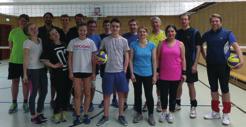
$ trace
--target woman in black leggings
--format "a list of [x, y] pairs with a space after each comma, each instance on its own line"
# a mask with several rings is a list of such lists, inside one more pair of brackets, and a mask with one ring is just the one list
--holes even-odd
[[138, 113], [134, 116], [133, 123], [137, 123], [141, 120], [143, 119], [142, 110], [142, 85], [143, 83], [145, 93], [146, 101], [148, 109], [148, 116], [149, 114], [148, 120], [149, 124], [153, 126], [155, 125], [155, 120], [153, 115], [154, 103], [152, 92], [153, 88], [153, 84], [155, 84], [156, 80], [156, 48], [154, 44], [148, 41], [146, 37], [148, 32], [147, 28], [143, 27], [139, 27], [138, 32], [139, 40], [135, 42], [132, 42], [130, 46], [131, 50], [130, 57], [130, 62], [131, 78], [134, 86], [134, 90], [136, 102], [135, 101], [136, 106], [135, 108], [137, 112]]

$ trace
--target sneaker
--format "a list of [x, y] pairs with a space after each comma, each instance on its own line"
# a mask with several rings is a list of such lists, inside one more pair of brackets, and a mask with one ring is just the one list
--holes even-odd
[[76, 116], [75, 120], [73, 122], [74, 127], [75, 126], [81, 124], [82, 123], [79, 116]]
[[98, 122], [96, 125], [96, 126], [100, 126], [107, 122], [108, 120], [109, 122], [109, 118], [105, 116], [103, 116]]
[[142, 109], [143, 112], [147, 112], [148, 108], [147, 110], [147, 104], [145, 103]]
[[85, 124], [90, 124], [91, 121], [88, 115], [84, 115], [83, 122]]
[[157, 112], [161, 112], [162, 110], [161, 106], [161, 102], [159, 101], [158, 100], [156, 110]]
[[133, 119], [133, 123], [137, 123], [142, 120], [143, 120], [143, 115], [139, 113], [136, 113], [136, 114]]
[[230, 125], [230, 121], [229, 114], [228, 113], [224, 113], [222, 116], [222, 124], [225, 125]]
[[52, 121], [53, 122], [57, 124], [61, 122], [61, 113], [56, 113], [58, 114], [54, 114], [51, 119]]
[[66, 115], [67, 117], [67, 113], [64, 111], [62, 111], [60, 119], [61, 122], [66, 122], [67, 120]]
[[8, 113], [9, 111], [9, 115], [10, 114], [14, 113], [18, 111], [18, 104], [16, 103], [12, 103], [10, 107]]
[[126, 103], [124, 103], [124, 111], [128, 108], [128, 104]]
[[190, 118], [196, 118], [196, 107], [191, 107], [190, 112]]
[[46, 117], [45, 118], [43, 114], [39, 114], [38, 116], [41, 121], [46, 122], [48, 119]]
[[89, 107], [88, 112], [93, 112], [94, 111], [94, 107], [92, 102]]
[[31, 118], [31, 122], [35, 124], [41, 124], [45, 122], [43, 121], [37, 116], [33, 118]]
[[112, 107], [118, 108], [118, 103], [117, 99], [112, 99], [112, 103], [111, 106], [114, 106]]
[[98, 107], [101, 108], [105, 107], [104, 106], [104, 101], [102, 100]]
[[155, 121], [154, 115], [152, 114], [151, 115], [150, 114], [148, 118], [148, 122], [151, 126], [155, 126], [156, 122]]
[[128, 126], [128, 123], [124, 116], [120, 116], [119, 115], [118, 120], [122, 125], [127, 126]]
[[175, 107], [175, 111], [177, 111], [181, 110], [181, 105], [176, 104]]
[[167, 122], [169, 123], [173, 123], [174, 119], [174, 117], [172, 113], [169, 113], [166, 117]]
[[167, 116], [167, 112], [163, 112], [160, 114], [159, 121], [160, 123], [161, 121], [161, 123], [165, 121]]
[[24, 113], [28, 113], [29, 111], [29, 107], [27, 103], [24, 103], [23, 106]]
[[209, 113], [204, 116], [204, 119], [209, 119], [207, 120], [216, 119], [220, 119], [220, 113], [219, 112], [215, 112], [213, 111]]

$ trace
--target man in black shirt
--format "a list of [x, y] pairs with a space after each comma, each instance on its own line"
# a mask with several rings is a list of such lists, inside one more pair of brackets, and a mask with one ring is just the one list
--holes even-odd
[[[51, 41], [48, 36], [48, 31], [52, 29], [53, 28], [55, 28], [58, 32], [60, 34], [60, 38], [62, 42], [65, 42], [65, 36], [61, 29], [53, 25], [53, 21], [52, 23], [53, 18], [53, 14], [49, 12], [47, 12], [43, 15], [44, 25], [45, 26], [39, 27], [38, 31], [39, 31], [38, 37], [41, 38], [42, 42], [43, 50], [44, 51], [48, 50], [51, 44]], [[51, 107], [54, 107], [54, 100], [55, 94], [55, 90], [53, 86], [53, 82], [54, 78], [51, 76], [50, 75], [51, 89], [51, 103], [50, 101]], [[52, 73], [52, 70], [51, 70], [48, 72]]]
[[69, 29], [68, 33], [67, 34], [67, 39], [68, 43], [73, 39], [78, 37], [78, 29], [77, 29], [79, 25], [84, 24], [82, 23], [87, 23], [85, 21], [85, 17], [81, 14], [76, 14], [75, 17], [76, 26], [73, 27]]
[[[199, 31], [191, 27], [190, 26], [190, 15], [186, 14], [184, 14], [180, 16], [180, 20], [182, 27], [181, 29], [177, 31], [177, 33], [176, 38], [184, 43], [185, 47], [186, 67], [186, 73], [187, 79], [186, 81], [188, 85], [189, 91], [191, 108], [190, 111], [190, 118], [196, 118], [196, 110], [197, 104], [195, 87], [194, 86], [194, 82], [198, 81], [198, 79], [197, 66], [200, 52], [200, 48], [202, 44], [202, 41], [201, 36]], [[180, 83], [179, 87], [178, 87], [176, 103], [176, 110], [180, 110], [182, 89], [182, 84], [184, 83]]]

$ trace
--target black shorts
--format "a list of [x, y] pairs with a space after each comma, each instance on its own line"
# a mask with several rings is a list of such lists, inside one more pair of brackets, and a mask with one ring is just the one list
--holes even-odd
[[219, 81], [222, 94], [223, 93], [228, 93], [229, 91], [229, 86], [228, 86], [230, 74], [230, 69], [227, 64], [207, 64], [207, 71], [209, 83], [210, 84], [210, 88], [212, 92], [217, 92], [218, 90], [218, 81]]
[[8, 79], [19, 79], [21, 76], [23, 79], [23, 64], [21, 64], [9, 63], [8, 74]]
[[73, 73], [75, 78], [87, 78], [93, 75], [91, 74], [93, 73]]
[[198, 73], [196, 72], [197, 73], [192, 73], [192, 67], [187, 67], [186, 74], [186, 79], [187, 77], [186, 82], [189, 83], [193, 83], [198, 81]]

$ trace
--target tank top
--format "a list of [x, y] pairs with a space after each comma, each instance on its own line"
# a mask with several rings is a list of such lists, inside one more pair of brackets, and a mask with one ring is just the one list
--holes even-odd
[[160, 59], [159, 63], [160, 73], [160, 80], [175, 81], [181, 80], [182, 62], [181, 58], [180, 41], [176, 40], [174, 45], [172, 47], [168, 47], [166, 40], [164, 40], [161, 47], [160, 52]]

